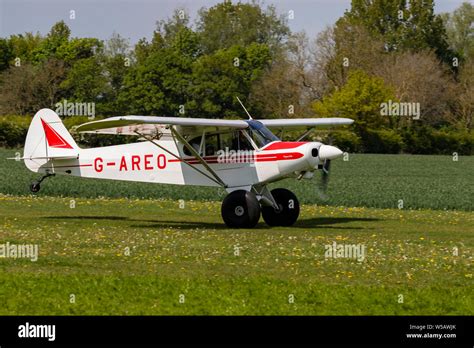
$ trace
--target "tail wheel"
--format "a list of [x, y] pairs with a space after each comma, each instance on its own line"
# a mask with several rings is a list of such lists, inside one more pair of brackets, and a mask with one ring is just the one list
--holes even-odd
[[281, 210], [276, 210], [271, 206], [262, 206], [262, 215], [265, 222], [270, 226], [290, 226], [294, 224], [297, 220], [299, 216], [300, 209], [298, 200], [296, 196], [290, 191], [286, 189], [278, 188], [271, 191], [273, 197], [279, 206]]
[[237, 228], [251, 228], [257, 225], [260, 218], [260, 205], [256, 196], [253, 192], [242, 190], [237, 190], [227, 195], [222, 204], [221, 213], [223, 220], [228, 227]]
[[40, 188], [40, 183], [36, 182], [34, 182], [30, 184], [30, 191], [34, 193], [35, 193], [39, 192]]

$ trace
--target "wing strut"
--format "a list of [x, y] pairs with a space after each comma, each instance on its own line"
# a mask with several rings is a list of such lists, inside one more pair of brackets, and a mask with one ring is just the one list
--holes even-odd
[[[201, 174], [205, 176], [219, 185], [223, 186], [224, 188], [227, 187], [220, 178], [217, 180], [207, 174], [189, 163], [185, 160], [167, 149], [159, 144], [153, 141], [153, 139], [149, 139], [146, 135], [140, 133], [135, 130], [134, 132], [138, 135], [142, 137], [153, 144], [161, 149], [189, 166]], [[184, 144], [188, 144], [185, 140]], [[200, 156], [196, 155], [199, 157], [198, 160], [199, 160]]]
[[183, 143], [183, 144], [208, 171], [208, 172], [212, 174], [219, 184], [223, 186], [224, 188], [227, 187], [227, 186], [217, 174], [205, 161], [189, 143], [185, 140], [183, 136], [181, 136], [171, 125], [170, 129], [172, 133], [176, 138]]
[[309, 129], [300, 136], [298, 138], [296, 141], [298, 142], [301, 141], [309, 135], [309, 134], [315, 129], [311, 128]]

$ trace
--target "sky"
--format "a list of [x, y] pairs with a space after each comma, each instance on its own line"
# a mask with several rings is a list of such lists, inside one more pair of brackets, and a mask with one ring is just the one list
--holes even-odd
[[[50, 0], [0, 0], [0, 37], [6, 37], [15, 34], [30, 32], [46, 34], [54, 23], [64, 20], [71, 29], [73, 37], [95, 37], [101, 39], [108, 39], [115, 32], [128, 39], [133, 45], [142, 37], [150, 39], [155, 28], [157, 20], [169, 18], [175, 8], [184, 8], [194, 21], [198, 10], [203, 7], [209, 8], [221, 1], [217, 0]], [[275, 6], [279, 14], [288, 15], [291, 10], [294, 14], [294, 19], [289, 19], [288, 24], [293, 32], [305, 30], [310, 38], [314, 37], [327, 26], [332, 24], [350, 8], [350, 0], [266, 0], [262, 4]], [[450, 12], [459, 7], [463, 0], [437, 0], [435, 7], [435, 13]], [[75, 11], [75, 19], [70, 18], [70, 11]]]

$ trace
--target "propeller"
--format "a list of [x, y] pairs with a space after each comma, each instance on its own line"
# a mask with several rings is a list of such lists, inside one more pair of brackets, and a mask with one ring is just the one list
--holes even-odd
[[343, 152], [339, 149], [331, 145], [326, 145], [324, 144], [319, 147], [319, 153], [318, 155], [320, 160], [324, 163], [318, 167], [321, 169], [321, 175], [320, 180], [317, 185], [320, 198], [323, 200], [328, 200], [329, 198], [326, 193], [328, 188], [330, 168], [331, 164], [331, 159], [339, 157]]
[[321, 181], [322, 188], [325, 193], [327, 190], [329, 180], [329, 176], [330, 170], [331, 161], [330, 159], [326, 159], [324, 162], [322, 170]]

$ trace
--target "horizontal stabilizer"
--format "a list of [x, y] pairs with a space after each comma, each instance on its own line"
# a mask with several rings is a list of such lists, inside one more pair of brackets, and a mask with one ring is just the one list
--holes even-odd
[[15, 160], [35, 160], [39, 159], [50, 160], [54, 159], [55, 160], [63, 160], [78, 159], [79, 157], [78, 153], [77, 155], [71, 156], [59, 156], [39, 157], [10, 157], [6, 159]]

